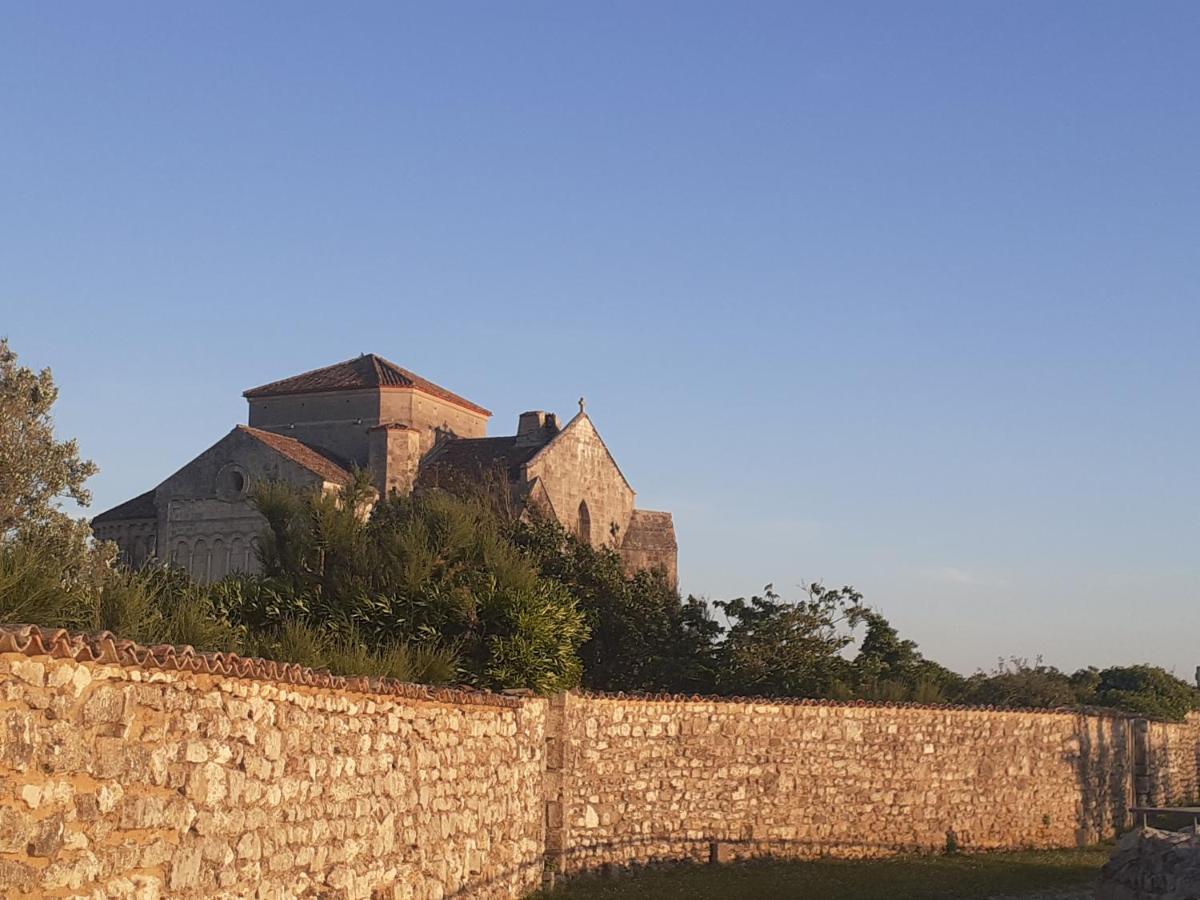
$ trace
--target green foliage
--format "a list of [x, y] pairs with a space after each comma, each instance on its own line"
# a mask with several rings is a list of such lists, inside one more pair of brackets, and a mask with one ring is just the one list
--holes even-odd
[[83, 483], [98, 470], [93, 462], [80, 459], [75, 441], [56, 441], [50, 411], [59, 394], [49, 368], [38, 373], [17, 364], [17, 355], [10, 349], [7, 338], [0, 338], [0, 474], [0, 537], [10, 537], [13, 532], [32, 527], [57, 527], [71, 522], [57, 508], [58, 498], [67, 497], [87, 506], [91, 498]]
[[940, 665], [924, 658], [913, 641], [900, 638], [895, 628], [877, 611], [868, 609], [861, 616], [867, 627], [854, 662], [855, 695], [863, 699], [933, 703], [946, 702], [962, 696], [964, 684], [962, 677]]
[[274, 484], [258, 491], [255, 500], [268, 525], [259, 546], [265, 576], [240, 579], [222, 588], [220, 604], [232, 619], [250, 628], [282, 633], [291, 622], [332, 634], [348, 660], [401, 653], [443, 661], [456, 656], [458, 677], [483, 686], [556, 691], [578, 684], [581, 669], [576, 650], [588, 634], [581, 612], [562, 585], [541, 576], [535, 563], [513, 542], [491, 508], [484, 502], [432, 491], [405, 497], [394, 495], [376, 504], [369, 516], [362, 513], [368, 485], [361, 476], [339, 494], [305, 494]]
[[94, 616], [94, 601], [103, 573], [81, 573], [74, 571], [59, 552], [58, 542], [43, 536], [27, 535], [0, 540], [0, 621], [11, 623], [29, 623], [76, 629], [88, 627]]
[[608, 547], [595, 547], [577, 539], [556, 522], [540, 518], [512, 524], [513, 541], [538, 563], [541, 576], [554, 582], [574, 597], [586, 620], [590, 636], [579, 649], [585, 687], [597, 690], [712, 692], [716, 667], [714, 642], [721, 629], [709, 616], [706, 604], [691, 597], [685, 604], [660, 572], [641, 571], [628, 576], [617, 553]]
[[807, 600], [785, 601], [768, 585], [762, 595], [714, 603], [730, 622], [725, 638], [718, 646], [718, 686], [722, 693], [749, 695], [847, 697], [853, 669], [840, 652], [852, 642], [850, 631], [865, 615], [861, 594], [849, 587], [831, 590], [815, 582], [807, 587]]
[[94, 630], [109, 630], [121, 637], [148, 644], [160, 643], [191, 646], [200, 651], [241, 652], [244, 642], [244, 630], [232, 624], [218, 608], [208, 587], [193, 582], [179, 569], [151, 568], [138, 571], [114, 570], [105, 581], [98, 597], [93, 625]]
[[1000, 660], [992, 674], [978, 673], [966, 681], [963, 699], [969, 703], [1010, 707], [1038, 707], [1051, 708], [1077, 705], [1078, 701], [1069, 676], [1054, 667], [1045, 665], [1039, 657], [1032, 665], [1027, 659], [1015, 658], [1008, 661]]
[[124, 638], [144, 643], [192, 644], [198, 650], [239, 650], [242, 634], [217, 610], [207, 589], [189, 581], [185, 573], [159, 568], [133, 572], [104, 565], [82, 577], [73, 566], [79, 560], [75, 554], [60, 555], [62, 545], [34, 535], [0, 541], [0, 621], [91, 631], [108, 630]]
[[1194, 686], [1175, 677], [1161, 668], [1147, 665], [1136, 665], [1127, 667], [1112, 667], [1099, 672], [1095, 689], [1095, 702], [1099, 705], [1117, 708], [1151, 717], [1172, 720], [1181, 720], [1190, 712], [1200, 707], [1200, 692]]
[[117, 550], [114, 545], [94, 542], [89, 525], [64, 514], [57, 505], [64, 497], [86, 506], [91, 496], [83, 484], [98, 469], [92, 462], [80, 459], [75, 441], [56, 441], [51, 412], [59, 393], [48, 368], [37, 373], [19, 364], [6, 339], [0, 339], [0, 613], [5, 621], [51, 622], [69, 627], [82, 627]]
[[421, 683], [446, 683], [455, 681], [458, 675], [456, 654], [450, 649], [418, 646], [397, 642], [371, 648], [358, 632], [339, 633], [326, 629], [318, 629], [295, 620], [283, 622], [278, 628], [266, 633], [260, 633], [251, 639], [248, 650], [255, 655], [329, 671], [334, 674], [350, 676], [361, 675]]

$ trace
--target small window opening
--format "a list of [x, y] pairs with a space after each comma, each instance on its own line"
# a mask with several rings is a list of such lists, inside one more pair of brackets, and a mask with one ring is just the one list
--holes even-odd
[[580, 502], [578, 514], [577, 537], [581, 542], [591, 544], [591, 521], [590, 512], [586, 500]]

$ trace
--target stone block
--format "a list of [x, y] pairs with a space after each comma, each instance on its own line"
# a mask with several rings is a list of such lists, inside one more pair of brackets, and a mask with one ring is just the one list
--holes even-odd
[[38, 870], [27, 864], [16, 860], [0, 859], [0, 891], [4, 896], [17, 897], [30, 895], [39, 881]]
[[202, 855], [201, 848], [195, 845], [184, 845], [177, 848], [171, 861], [168, 882], [169, 889], [173, 892], [192, 891], [202, 887], [201, 880]]
[[122, 688], [114, 684], [101, 683], [94, 687], [90, 695], [81, 708], [81, 723], [86, 726], [92, 726], [122, 722], [124, 717], [125, 696]]
[[0, 811], [0, 852], [7, 853], [15, 853], [24, 852], [35, 831], [35, 822], [31, 816], [19, 809], [7, 807], [2, 807]]
[[53, 858], [63, 846], [64, 840], [64, 814], [59, 812], [39, 821], [36, 826], [30, 838], [27, 850], [28, 855], [35, 857]]

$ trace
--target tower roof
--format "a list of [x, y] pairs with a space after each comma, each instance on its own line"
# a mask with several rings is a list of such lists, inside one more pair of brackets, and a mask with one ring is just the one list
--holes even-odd
[[275, 396], [347, 390], [392, 389], [412, 389], [459, 406], [481, 415], [490, 416], [490, 411], [423, 378], [375, 354], [364, 354], [355, 358], [246, 390], [242, 395], [249, 399]]

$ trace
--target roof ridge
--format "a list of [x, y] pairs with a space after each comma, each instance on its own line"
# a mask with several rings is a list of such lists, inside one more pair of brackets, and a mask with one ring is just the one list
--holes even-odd
[[294, 394], [320, 393], [345, 390], [380, 390], [400, 388], [417, 390], [428, 395], [464, 408], [479, 415], [490, 416], [489, 410], [377, 354], [364, 353], [359, 356], [245, 390], [242, 395], [248, 399]]

